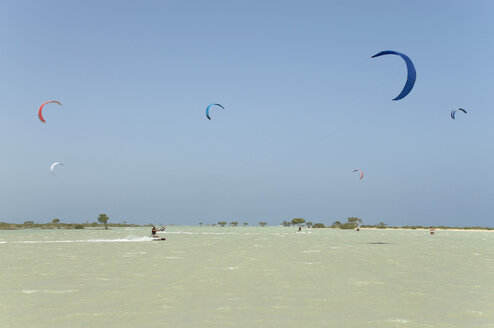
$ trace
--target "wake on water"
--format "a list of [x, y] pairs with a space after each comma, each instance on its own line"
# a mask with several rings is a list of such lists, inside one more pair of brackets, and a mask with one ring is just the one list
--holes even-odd
[[[0, 244], [39, 244], [62, 243], [107, 243], [144, 242], [156, 240], [150, 236], [137, 236], [131, 235], [123, 238], [105, 239], [80, 239], [44, 240], [33, 240], [11, 241], [0, 241]], [[162, 231], [158, 233], [158, 235], [169, 234], [197, 235], [238, 235], [241, 233], [233, 232], [201, 232], [179, 231], [174, 232], [166, 231]], [[272, 234], [283, 237], [289, 234], [284, 232], [282, 233], [272, 233]], [[244, 233], [244, 235], [255, 234], [260, 234], [258, 233]], [[303, 234], [307, 233], [302, 231], [297, 234]]]
[[57, 243], [105, 243], [134, 242], [145, 242], [155, 240], [151, 237], [125, 237], [127, 238], [105, 239], [95, 239], [79, 240], [81, 239], [75, 240], [47, 240], [39, 241], [33, 240], [15, 241], [9, 242], [3, 241], [2, 244], [34, 244]]

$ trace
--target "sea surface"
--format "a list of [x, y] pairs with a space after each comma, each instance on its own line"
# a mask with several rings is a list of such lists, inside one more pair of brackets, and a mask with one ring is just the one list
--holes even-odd
[[151, 241], [149, 228], [112, 228], [108, 230], [34, 230], [0, 231], [0, 327], [26, 328], [89, 327], [284, 327], [408, 327], [494, 327], [494, 231], [438, 231], [433, 237], [425, 230], [355, 230], [314, 229], [296, 233], [295, 227], [209, 227], [169, 226], [163, 235], [167, 241]]

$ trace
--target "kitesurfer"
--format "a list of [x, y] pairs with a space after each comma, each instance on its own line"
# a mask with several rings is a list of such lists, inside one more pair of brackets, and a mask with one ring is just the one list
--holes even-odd
[[301, 226], [298, 227], [298, 232], [301, 232]]
[[152, 236], [153, 238], [157, 238], [158, 237], [156, 233], [157, 233], [157, 231], [156, 227], [153, 226], [152, 231], [151, 230]]

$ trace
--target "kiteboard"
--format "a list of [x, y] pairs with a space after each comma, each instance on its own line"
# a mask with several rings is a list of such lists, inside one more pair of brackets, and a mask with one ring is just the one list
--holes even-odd
[[167, 239], [164, 237], [160, 237], [162, 238], [153, 238], [153, 241], [164, 241]]

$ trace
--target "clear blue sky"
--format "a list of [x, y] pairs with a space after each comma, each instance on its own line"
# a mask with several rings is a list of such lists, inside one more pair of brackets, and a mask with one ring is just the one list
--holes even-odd
[[[1, 1], [0, 6], [0, 84], [1, 96], [0, 144], [3, 156], [0, 165], [0, 221], [22, 222], [30, 218], [42, 223], [59, 217], [64, 222], [95, 220], [99, 213], [107, 213], [113, 222], [193, 224], [214, 223], [220, 220], [275, 224], [296, 217], [327, 224], [354, 215], [369, 223], [482, 226], [494, 226], [494, 128], [493, 1], [382, 1]], [[413, 91], [401, 101], [390, 101], [399, 94], [406, 78], [405, 63], [397, 56], [370, 57], [383, 49], [404, 52], [414, 61], [418, 77]], [[46, 125], [39, 122], [36, 113], [41, 102], [57, 98], [64, 105], [45, 107]], [[226, 109], [213, 110], [211, 122], [204, 115], [206, 105], [219, 101]], [[449, 117], [451, 109], [463, 106], [469, 114], [458, 113], [456, 121]], [[48, 168], [56, 160], [65, 163], [52, 176]], [[353, 170], [362, 169], [365, 175], [362, 181]]]

